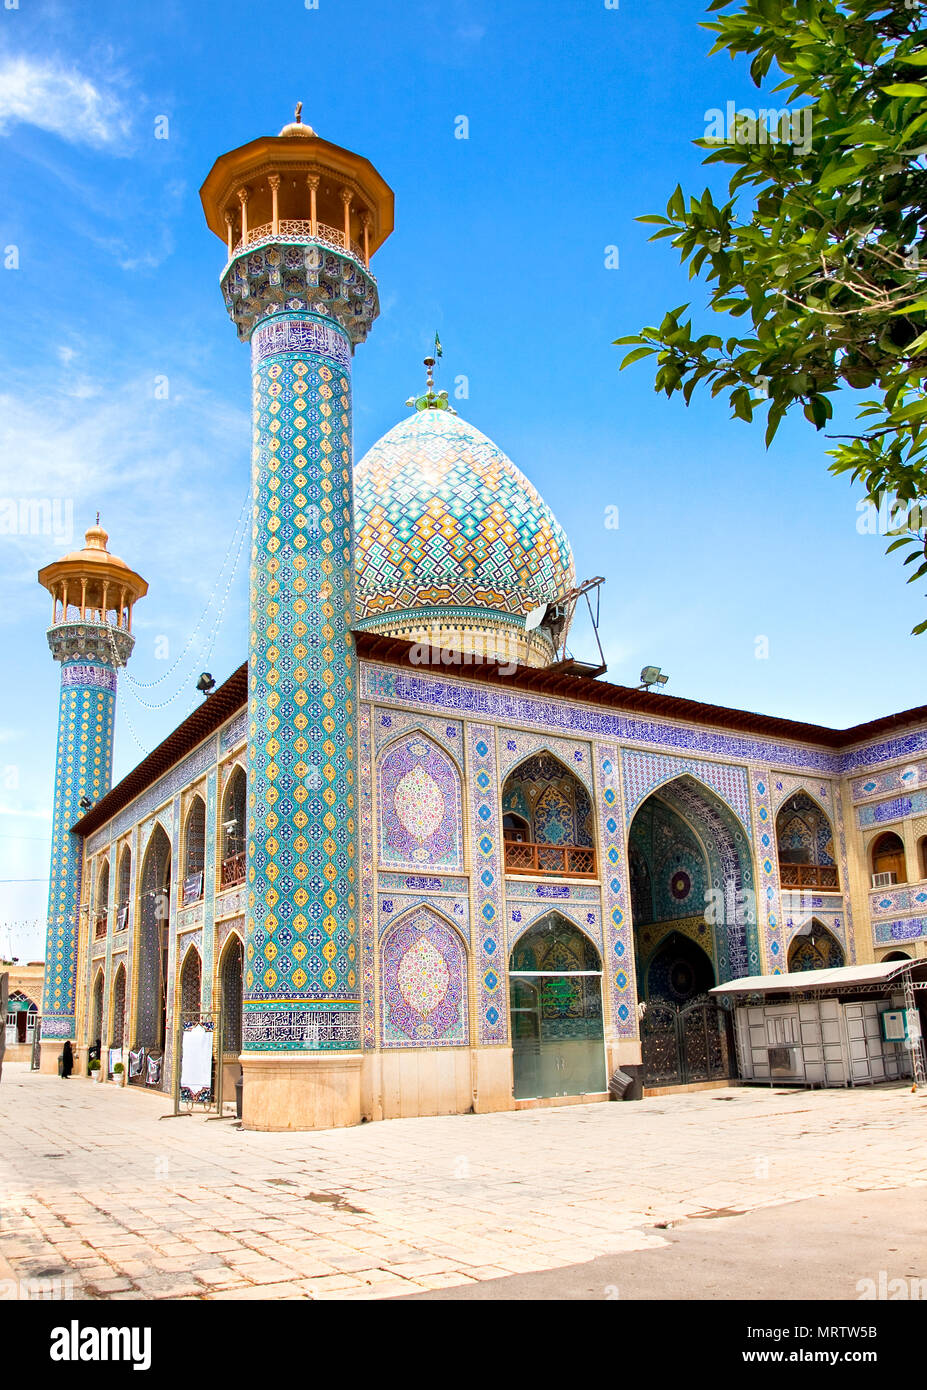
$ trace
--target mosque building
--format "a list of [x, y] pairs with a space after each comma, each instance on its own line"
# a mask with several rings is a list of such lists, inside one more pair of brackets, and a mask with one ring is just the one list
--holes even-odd
[[352, 357], [379, 313], [371, 259], [393, 229], [393, 193], [369, 161], [322, 138], [297, 121], [218, 158], [200, 191], [208, 225], [227, 251], [221, 284], [227, 311], [250, 352], [254, 409], [248, 660], [115, 786], [110, 785], [117, 676], [132, 656], [132, 614], [147, 582], [112, 552], [102, 526], [91, 525], [83, 548], [39, 572], [54, 602], [48, 638], [61, 680], [42, 1034], [42, 1070], [54, 1070], [63, 1039], [72, 1039], [80, 1071], [91, 1048], [125, 1057], [129, 1084], [170, 1092], [181, 1072], [181, 1040], [192, 1025], [212, 1030], [212, 1087], [220, 1070], [228, 1093], [241, 1068], [246, 1129], [309, 1129], [398, 1116], [488, 1111], [606, 1096], [618, 1069], [648, 1085], [709, 1083], [736, 1074], [737, 1048], [729, 1015], [706, 992], [740, 978], [927, 956], [927, 707], [839, 731], [618, 685], [564, 654], [569, 621], [580, 590], [568, 537], [523, 471], [436, 390], [432, 370], [404, 416], [355, 466], [352, 455]]

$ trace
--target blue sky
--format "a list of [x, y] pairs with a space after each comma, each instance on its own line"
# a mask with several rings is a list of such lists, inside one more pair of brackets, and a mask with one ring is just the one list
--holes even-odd
[[[859, 535], [854, 491], [826, 473], [825, 441], [798, 419], [765, 451], [761, 427], [730, 421], [723, 402], [698, 399], [690, 409], [655, 395], [646, 363], [619, 375], [615, 339], [704, 294], [634, 217], [662, 209], [677, 181], [694, 190], [722, 181], [693, 147], [710, 108], [759, 103], [741, 65], [711, 58], [699, 0], [570, 0], [319, 1], [165, 0], [148, 7], [107, 0], [20, 0], [18, 9], [0, 8], [0, 252], [15, 246], [19, 268], [0, 268], [0, 499], [49, 499], [75, 535], [0, 534], [6, 674], [0, 697], [0, 951], [41, 955], [44, 918], [58, 676], [45, 642], [50, 604], [34, 572], [76, 543], [98, 508], [116, 551], [148, 578], [151, 592], [138, 608], [131, 683], [122, 678], [115, 748], [118, 779], [193, 707], [199, 669], [224, 679], [246, 655], [245, 564], [231, 577], [249, 468], [249, 357], [226, 318], [217, 284], [224, 253], [203, 220], [197, 191], [216, 156], [290, 120], [296, 99], [320, 135], [368, 155], [396, 192], [396, 231], [376, 257], [382, 317], [355, 360], [355, 449], [358, 457], [404, 413], [403, 401], [423, 383], [421, 359], [438, 330], [445, 350], [439, 384], [470, 383], [459, 411], [498, 442], [535, 483], [572, 538], [579, 576], [604, 575], [602, 635], [612, 679], [633, 685], [643, 664], [659, 663], [671, 676], [666, 693], [841, 726], [922, 702], [927, 640], [909, 637], [925, 602], [875, 535]], [[593, 655], [588, 632], [573, 642], [577, 655]], [[455, 139], [458, 116], [469, 120], [469, 139]], [[618, 269], [606, 268], [606, 247], [618, 247]], [[168, 139], [154, 138], [158, 119], [167, 116]]]

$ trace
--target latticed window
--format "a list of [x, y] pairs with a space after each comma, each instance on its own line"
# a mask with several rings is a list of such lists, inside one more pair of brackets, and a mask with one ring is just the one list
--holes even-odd
[[115, 931], [125, 930], [128, 924], [131, 884], [131, 852], [127, 845], [123, 850], [119, 860], [119, 866], [117, 888], [117, 920], [115, 926]]
[[222, 842], [221, 887], [227, 887], [243, 882], [245, 878], [246, 840], [246, 777], [241, 768], [236, 766], [232, 773], [223, 799], [222, 822]]
[[237, 1053], [241, 1052], [242, 1028], [242, 1001], [243, 951], [240, 939], [235, 935], [227, 948], [223, 960], [221, 976], [222, 1004], [224, 1018], [223, 1027], [224, 1034], [223, 1047], [225, 1053]]
[[188, 952], [184, 962], [181, 977], [181, 1010], [184, 1024], [199, 1016], [201, 993], [201, 963], [198, 951], [194, 948]]
[[197, 796], [193, 801], [187, 820], [184, 845], [184, 867], [183, 900], [184, 906], [203, 897], [205, 854], [205, 806], [201, 798]]
[[109, 864], [108, 860], [103, 863], [98, 876], [95, 900], [95, 923], [94, 934], [95, 938], [105, 937], [107, 930], [109, 887]]
[[116, 974], [113, 993], [112, 1044], [116, 1048], [124, 1046], [125, 1034], [126, 980], [125, 968], [120, 964]]

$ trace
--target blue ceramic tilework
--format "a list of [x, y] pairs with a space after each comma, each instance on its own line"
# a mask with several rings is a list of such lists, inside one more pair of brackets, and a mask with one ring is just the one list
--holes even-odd
[[382, 1047], [418, 1046], [432, 1047], [465, 1046], [469, 1041], [467, 975], [467, 952], [457, 932], [426, 906], [405, 915], [391, 927], [381, 946], [382, 1014]]
[[469, 945], [470, 941], [470, 907], [468, 897], [410, 895], [403, 895], [382, 891], [382, 884], [378, 899], [378, 933], [380, 937], [401, 917], [411, 909], [425, 906], [448, 919]]
[[85, 797], [95, 804], [109, 789], [111, 781], [116, 682], [116, 669], [88, 663], [63, 663], [61, 670], [46, 941], [46, 962], [42, 1035], [49, 1039], [75, 1038], [78, 945], [83, 844], [69, 829], [84, 813], [78, 803]]
[[473, 723], [467, 727], [467, 764], [470, 774], [471, 846], [474, 910], [474, 968], [477, 978], [477, 1031], [480, 1044], [505, 1043], [508, 1037], [505, 951], [502, 891], [501, 834], [499, 810], [498, 773], [494, 730], [488, 726]]
[[604, 913], [604, 972], [608, 986], [612, 1028], [618, 1037], [632, 1038], [637, 1036], [637, 1005], [626, 855], [618, 751], [616, 747], [600, 743], [595, 749], [599, 832], [597, 838], [600, 847]]
[[927, 813], [927, 790], [918, 790], [889, 800], [859, 806], [856, 811], [857, 821], [860, 828], [866, 828], [897, 820], [910, 815], [921, 815]]
[[[292, 315], [285, 321], [257, 326], [252, 337], [254, 402], [253, 527], [249, 677], [249, 894], [244, 1016], [244, 1050], [336, 1050], [359, 1045], [360, 987], [357, 932], [359, 869], [355, 750], [357, 693], [355, 652], [348, 622], [352, 611], [351, 398], [349, 337], [334, 322]], [[302, 345], [299, 323], [311, 323], [316, 351]]]

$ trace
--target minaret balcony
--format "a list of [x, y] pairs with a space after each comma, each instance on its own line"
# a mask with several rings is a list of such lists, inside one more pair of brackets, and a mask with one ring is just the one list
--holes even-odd
[[369, 267], [362, 248], [354, 239], [347, 241], [342, 230], [317, 221], [314, 225], [309, 219], [279, 219], [278, 224], [269, 223], [249, 229], [245, 240], [234, 246], [231, 259], [246, 250], [276, 241], [292, 239], [303, 241], [314, 241], [331, 249], [351, 255], [369, 273]]

